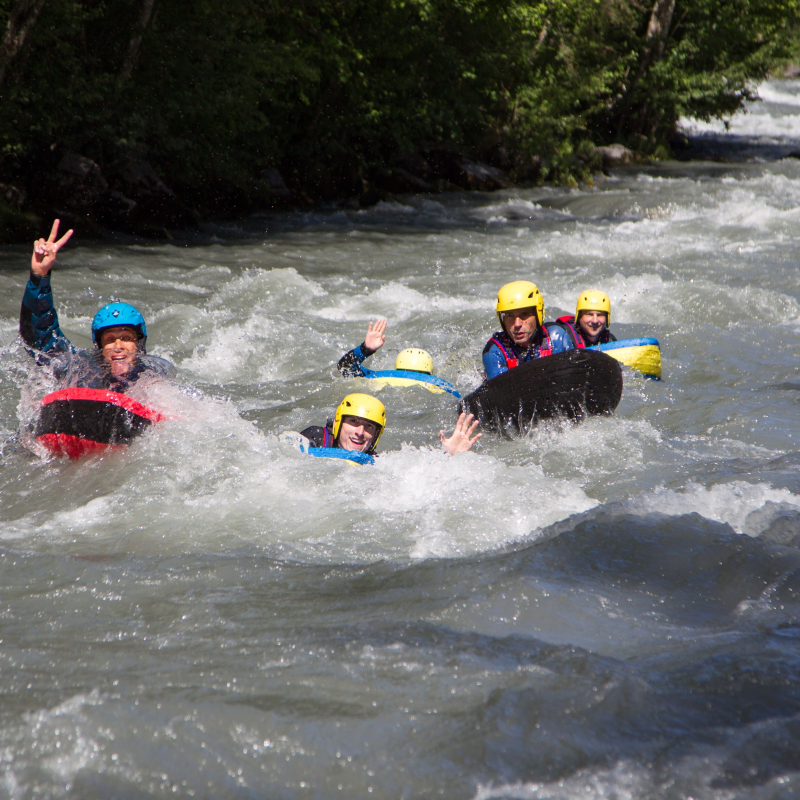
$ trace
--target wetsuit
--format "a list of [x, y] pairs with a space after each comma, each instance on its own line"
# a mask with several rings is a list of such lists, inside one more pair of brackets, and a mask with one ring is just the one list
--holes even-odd
[[581, 330], [576, 324], [574, 316], [564, 316], [557, 319], [555, 322], [565, 330], [573, 343], [575, 347], [582, 349], [601, 344], [617, 341], [616, 337], [605, 327], [594, 344], [588, 344]]
[[460, 395], [453, 385], [444, 379], [431, 375], [430, 373], [404, 369], [400, 369], [381, 371], [373, 371], [361, 366], [364, 360], [376, 352], [368, 348], [364, 342], [362, 344], [346, 353], [339, 361], [337, 366], [343, 377], [357, 377], [386, 379], [390, 382], [396, 379], [419, 382], [432, 391], [445, 391], [460, 399]]
[[363, 343], [352, 350], [348, 351], [339, 361], [337, 365], [339, 371], [343, 377], [366, 377], [366, 373], [361, 366], [364, 360], [377, 352], [368, 348], [365, 343]]
[[[328, 419], [326, 426], [311, 426], [301, 431], [300, 434], [308, 439], [312, 447], [322, 447], [343, 449], [339, 443], [335, 438], [333, 432], [333, 420]], [[374, 457], [378, 455], [371, 449], [364, 452], [369, 455]]]
[[98, 348], [93, 351], [79, 350], [66, 337], [59, 327], [58, 315], [54, 306], [49, 276], [38, 276], [31, 272], [22, 301], [19, 330], [21, 337], [38, 364], [52, 366], [54, 376], [62, 388], [81, 388], [104, 389], [123, 393], [142, 378], [173, 379], [176, 373], [174, 366], [163, 358], [147, 355], [142, 347], [136, 362], [125, 376], [114, 376]]
[[537, 358], [574, 349], [575, 346], [564, 329], [555, 323], [544, 323], [544, 326], [540, 326], [530, 346], [523, 353], [513, 342], [505, 331], [496, 332], [489, 340], [484, 348], [482, 356], [487, 378], [492, 378], [507, 371], [522, 362], [527, 362]]
[[329, 420], [326, 426], [311, 426], [301, 431], [300, 434], [308, 439], [312, 447], [339, 447], [339, 444], [335, 440], [332, 429], [333, 421]]

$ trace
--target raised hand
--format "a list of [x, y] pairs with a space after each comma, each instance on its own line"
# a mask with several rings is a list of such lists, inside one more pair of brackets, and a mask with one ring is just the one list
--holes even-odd
[[369, 350], [376, 351], [382, 347], [385, 342], [385, 332], [387, 325], [386, 319], [380, 319], [373, 323], [370, 321], [367, 333], [365, 337], [365, 344]]
[[440, 430], [439, 435], [440, 441], [446, 452], [452, 455], [458, 452], [468, 451], [482, 435], [481, 433], [476, 434], [473, 438], [471, 438], [479, 423], [472, 414], [468, 415], [461, 413], [457, 421], [454, 432], [451, 436], [446, 438], [444, 430]]
[[42, 277], [48, 275], [52, 267], [56, 260], [57, 254], [63, 245], [69, 240], [73, 233], [72, 229], [68, 230], [60, 239], [56, 240], [60, 221], [55, 219], [50, 234], [47, 240], [41, 238], [34, 242], [34, 247], [31, 264], [31, 269], [34, 274]]

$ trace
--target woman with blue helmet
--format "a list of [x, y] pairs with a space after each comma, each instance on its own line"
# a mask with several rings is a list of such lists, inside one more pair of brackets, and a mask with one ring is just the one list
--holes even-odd
[[63, 387], [108, 389], [122, 393], [144, 375], [163, 378], [174, 378], [175, 368], [164, 359], [146, 354], [145, 346], [147, 335], [145, 320], [137, 309], [126, 303], [114, 302], [99, 309], [92, 323], [92, 337], [95, 351], [78, 350], [61, 331], [50, 285], [50, 274], [58, 252], [71, 236], [72, 229], [57, 241], [59, 220], [55, 220], [49, 238], [35, 241], [30, 274], [23, 298], [20, 319], [20, 335], [39, 363], [52, 365], [55, 378]]

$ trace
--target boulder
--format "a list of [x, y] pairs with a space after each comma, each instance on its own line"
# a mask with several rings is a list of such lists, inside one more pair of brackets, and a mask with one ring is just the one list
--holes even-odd
[[434, 176], [432, 170], [430, 162], [428, 160], [417, 153], [412, 154], [400, 157], [395, 161], [395, 166], [402, 169], [416, 178], [429, 183]]
[[113, 164], [108, 172], [108, 180], [111, 190], [104, 199], [103, 218], [105, 223], [111, 226], [120, 225], [125, 229], [136, 232], [140, 230], [147, 235], [150, 226], [181, 228], [195, 227], [198, 223], [197, 214], [178, 198], [173, 190], [166, 185], [147, 161], [136, 156], [128, 155]]
[[434, 187], [428, 182], [418, 177], [403, 167], [396, 167], [381, 174], [377, 177], [375, 182], [378, 188], [383, 191], [395, 194], [401, 194], [431, 192], [435, 191]]
[[150, 196], [162, 194], [171, 197], [175, 197], [174, 193], [158, 176], [150, 164], [141, 158], [129, 155], [114, 163], [109, 171], [109, 179], [111, 184], [133, 198]]
[[789, 64], [786, 68], [783, 74], [783, 78], [788, 79], [793, 79], [800, 78], [800, 66], [793, 64]]
[[25, 201], [25, 193], [21, 190], [14, 186], [9, 184], [0, 183], [0, 200], [4, 201], [9, 206], [17, 208], [21, 208]]
[[288, 198], [292, 196], [292, 192], [287, 186], [282, 176], [277, 168], [272, 167], [264, 170], [260, 173], [260, 177], [267, 183], [270, 194], [280, 198]]
[[85, 214], [96, 204], [108, 190], [108, 184], [97, 163], [81, 154], [71, 151], [66, 151], [54, 170], [46, 175], [44, 180], [46, 199], [58, 206], [72, 212]]
[[503, 170], [475, 161], [465, 158], [460, 158], [455, 161], [448, 175], [443, 176], [448, 180], [463, 189], [479, 191], [492, 191], [502, 189], [514, 188], [515, 184]]
[[597, 153], [602, 157], [603, 169], [608, 169], [634, 163], [637, 159], [636, 155], [631, 150], [620, 144], [610, 144], [612, 145], [597, 147]]

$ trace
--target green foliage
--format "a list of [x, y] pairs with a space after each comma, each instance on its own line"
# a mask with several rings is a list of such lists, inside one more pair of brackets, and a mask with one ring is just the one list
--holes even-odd
[[0, 244], [9, 244], [22, 241], [29, 242], [41, 234], [41, 220], [34, 214], [22, 212], [14, 206], [0, 200]]
[[[142, 0], [48, 0], [22, 51], [11, 62], [0, 92], [0, 178], [27, 176], [47, 162], [48, 154], [74, 148], [104, 166], [133, 151], [151, 161], [168, 183], [210, 198], [218, 191], [256, 191], [261, 170], [276, 165], [298, 194], [315, 200], [362, 192], [380, 170], [419, 154], [461, 153], [510, 167], [520, 180], [567, 180], [588, 176], [598, 163], [590, 145], [621, 141], [645, 153], [662, 152], [680, 114], [708, 117], [731, 114], [749, 96], [750, 84], [790, 50], [798, 0], [678, 0], [661, 57], [651, 58], [645, 36], [652, 3], [633, 0], [294, 0], [289, 3], [272, 0], [157, 0], [130, 79], [119, 77], [141, 14]], [[0, 22], [4, 28], [16, 0], [0, 0]]]

